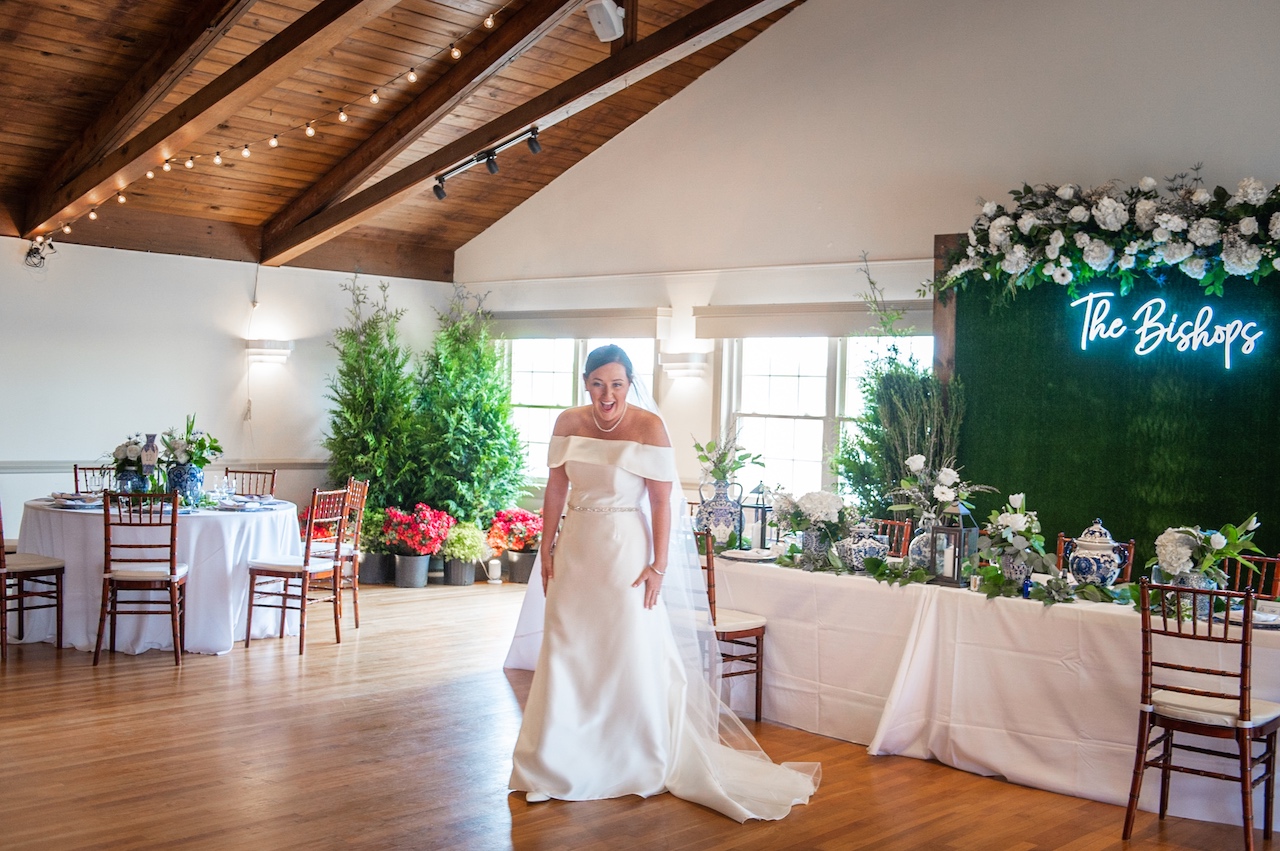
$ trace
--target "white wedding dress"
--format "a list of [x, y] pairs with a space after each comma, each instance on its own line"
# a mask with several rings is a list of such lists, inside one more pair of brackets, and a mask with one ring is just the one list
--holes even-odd
[[[816, 764], [774, 765], [712, 689], [718, 682], [718, 659], [708, 665], [692, 642], [712, 647], [703, 584], [703, 633], [695, 642], [681, 637], [682, 597], [694, 598], [697, 587], [679, 587], [680, 572], [701, 579], [701, 570], [670, 564], [659, 602], [652, 610], [643, 607], [644, 587], [630, 587], [649, 562], [652, 547], [646, 479], [677, 482], [672, 449], [627, 441], [558, 435], [550, 443], [550, 467], [564, 465], [571, 486], [564, 525], [556, 541], [555, 574], [548, 588], [541, 648], [513, 759], [511, 790], [542, 793], [561, 800], [591, 800], [634, 794], [646, 797], [666, 791], [716, 810], [736, 820], [783, 818], [794, 804], [805, 803], [816, 788], [820, 771]], [[542, 595], [532, 578], [521, 630], [528, 636], [528, 613]], [[690, 535], [673, 517], [672, 538]], [[702, 668], [713, 675], [703, 680]]]

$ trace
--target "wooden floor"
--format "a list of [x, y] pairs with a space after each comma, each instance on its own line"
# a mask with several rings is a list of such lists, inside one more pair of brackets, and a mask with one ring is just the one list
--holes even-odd
[[[1118, 849], [1123, 811], [1117, 807], [1031, 790], [909, 758], [869, 757], [863, 747], [764, 723], [755, 730], [774, 760], [821, 761], [824, 779], [816, 798], [781, 822], [741, 824], [674, 797], [528, 805], [505, 789], [529, 675], [500, 669], [524, 587], [480, 585], [469, 588], [364, 588], [362, 629], [354, 630], [348, 613], [340, 646], [321, 612], [313, 616], [306, 656], [298, 657], [295, 640], [261, 640], [222, 657], [188, 656], [178, 671], [164, 652], [108, 657], [94, 670], [90, 654], [38, 645], [12, 646], [0, 679], [0, 849], [150, 848], [570, 849]], [[1242, 846], [1238, 828], [1142, 814], [1131, 849], [1230, 849]]]

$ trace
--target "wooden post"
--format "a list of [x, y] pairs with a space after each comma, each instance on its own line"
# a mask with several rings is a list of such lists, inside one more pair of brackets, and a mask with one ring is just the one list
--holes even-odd
[[[945, 388], [955, 371], [955, 304], [957, 295], [954, 291], [947, 294], [944, 301], [935, 291], [933, 305], [933, 323], [934, 351], [933, 372]], [[934, 279], [939, 279], [947, 270], [947, 257], [964, 242], [965, 234], [934, 235]]]

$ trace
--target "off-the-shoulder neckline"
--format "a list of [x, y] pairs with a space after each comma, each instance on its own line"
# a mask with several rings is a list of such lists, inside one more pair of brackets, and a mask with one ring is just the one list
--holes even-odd
[[601, 438], [582, 435], [572, 435], [552, 435], [552, 439], [567, 439], [572, 438], [592, 441], [612, 443], [626, 443], [638, 446], [660, 449], [671, 449], [674, 447], [654, 444], [650, 444], [634, 440], [623, 438]]

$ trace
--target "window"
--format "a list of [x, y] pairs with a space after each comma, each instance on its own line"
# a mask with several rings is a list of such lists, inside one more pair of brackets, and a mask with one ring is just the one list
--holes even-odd
[[760, 482], [798, 495], [834, 485], [826, 464], [844, 422], [862, 413], [861, 380], [871, 364], [895, 345], [901, 357], [914, 357], [920, 364], [932, 364], [933, 339], [929, 336], [882, 338], [860, 336], [845, 338], [747, 338], [731, 342], [729, 360], [734, 406], [729, 427], [736, 429], [743, 449], [763, 455], [764, 467], [747, 467], [737, 477], [748, 492]]
[[549, 443], [556, 419], [564, 408], [586, 403], [586, 398], [580, 377], [585, 360], [590, 351], [602, 345], [613, 343], [622, 347], [632, 362], [637, 381], [651, 394], [655, 367], [656, 341], [650, 338], [594, 339], [551, 338], [547, 339], [515, 339], [506, 342], [511, 377], [513, 421], [526, 445], [526, 471], [532, 478], [545, 478], [548, 473], [546, 462]]

